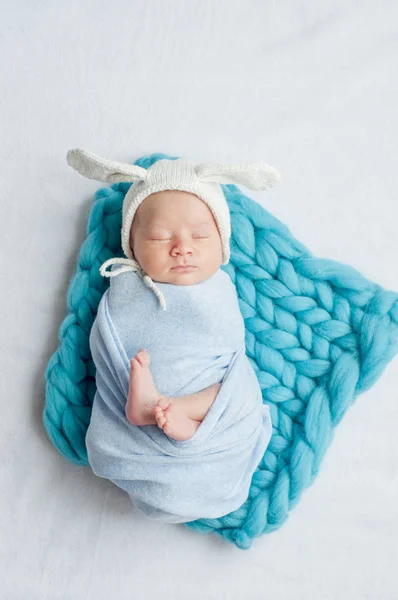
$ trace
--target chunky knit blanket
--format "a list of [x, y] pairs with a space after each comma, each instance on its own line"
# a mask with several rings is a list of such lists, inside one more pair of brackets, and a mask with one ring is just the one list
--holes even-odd
[[[221, 518], [202, 519], [183, 524], [202, 533], [214, 532], [243, 550], [249, 548], [257, 536], [277, 530], [317, 475], [335, 428], [357, 396], [372, 386], [398, 351], [398, 295], [371, 282], [350, 266], [331, 260], [317, 258], [303, 245], [295, 239], [287, 227], [234, 185], [222, 185], [230, 209], [232, 229], [230, 262], [223, 267], [236, 287], [240, 308], [245, 324], [246, 353], [256, 373], [265, 403], [270, 406], [273, 434], [266, 451], [252, 478], [249, 496], [240, 508]], [[98, 191], [89, 215], [87, 237], [80, 250], [77, 268], [69, 287], [67, 298], [68, 313], [60, 327], [58, 348], [49, 361], [46, 371], [46, 399], [43, 415], [44, 426], [55, 447], [75, 465], [88, 465], [85, 437], [89, 425], [95, 391], [95, 369], [89, 346], [89, 335], [102, 296], [110, 282], [99, 274], [99, 266], [109, 258], [122, 255], [120, 237], [122, 201], [131, 183], [118, 183]], [[146, 168], [161, 158], [174, 158], [162, 153], [140, 158], [135, 164]]]

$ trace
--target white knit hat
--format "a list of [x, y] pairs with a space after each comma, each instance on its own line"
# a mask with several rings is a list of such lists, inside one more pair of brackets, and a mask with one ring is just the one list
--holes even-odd
[[[70, 149], [67, 154], [67, 163], [85, 177], [110, 183], [123, 182], [134, 182], [123, 199], [121, 239], [123, 252], [127, 258], [112, 258], [103, 263], [100, 269], [102, 275], [108, 277], [115, 276], [125, 271], [131, 270], [139, 273], [145, 282], [156, 294], [163, 309], [167, 309], [164, 296], [134, 258], [130, 245], [130, 231], [135, 214], [140, 204], [152, 193], [168, 190], [178, 190], [192, 193], [204, 201], [212, 213], [219, 231], [222, 245], [222, 264], [227, 264], [230, 257], [229, 241], [231, 234], [231, 228], [229, 208], [220, 183], [240, 184], [252, 190], [265, 190], [273, 186], [280, 178], [279, 171], [262, 162], [238, 165], [219, 165], [212, 163], [203, 163], [195, 165], [183, 159], [160, 159], [147, 169], [134, 165], [109, 160], [101, 157], [85, 149]], [[123, 264], [122, 268], [112, 271], [106, 270], [110, 264]]]

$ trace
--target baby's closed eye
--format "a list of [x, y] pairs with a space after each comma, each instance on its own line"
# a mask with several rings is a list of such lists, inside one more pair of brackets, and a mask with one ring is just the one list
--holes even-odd
[[[149, 241], [170, 241], [173, 239], [170, 237], [153, 237], [149, 238]], [[207, 239], [211, 236], [205, 235], [195, 235], [196, 234], [192, 235], [193, 240], [194, 239]]]

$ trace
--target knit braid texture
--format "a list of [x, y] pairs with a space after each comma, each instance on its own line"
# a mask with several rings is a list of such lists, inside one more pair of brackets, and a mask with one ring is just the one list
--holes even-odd
[[[271, 441], [252, 479], [249, 497], [239, 509], [218, 519], [201, 519], [183, 525], [202, 533], [214, 532], [241, 549], [249, 549], [255, 538], [280, 528], [318, 473], [323, 457], [333, 438], [334, 429], [358, 395], [372, 387], [398, 351], [398, 294], [371, 282], [350, 266], [331, 260], [314, 257], [308, 249], [295, 239], [287, 227], [234, 185], [221, 185], [230, 208], [232, 229], [230, 262], [221, 268], [227, 272], [236, 287], [241, 311], [245, 322], [247, 355], [257, 375], [264, 402], [270, 406], [273, 428]], [[76, 465], [88, 466], [85, 436], [89, 423], [95, 391], [95, 368], [89, 348], [89, 335], [102, 296], [110, 282], [100, 275], [99, 268], [107, 259], [123, 255], [120, 237], [123, 199], [132, 183], [116, 183], [97, 191], [89, 214], [86, 238], [79, 252], [78, 263], [67, 292], [67, 314], [60, 327], [58, 348], [50, 359], [45, 372], [46, 392], [43, 420], [49, 438], [63, 456]], [[169, 155], [158, 153], [140, 158], [135, 164], [146, 169], [161, 158], [176, 159]]]

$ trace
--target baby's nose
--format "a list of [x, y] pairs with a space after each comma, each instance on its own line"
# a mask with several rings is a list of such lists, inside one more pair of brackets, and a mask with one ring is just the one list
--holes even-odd
[[173, 248], [173, 251], [183, 254], [190, 254], [192, 253], [192, 249], [191, 245], [187, 242], [181, 240], [181, 241], [176, 242], [176, 243]]

